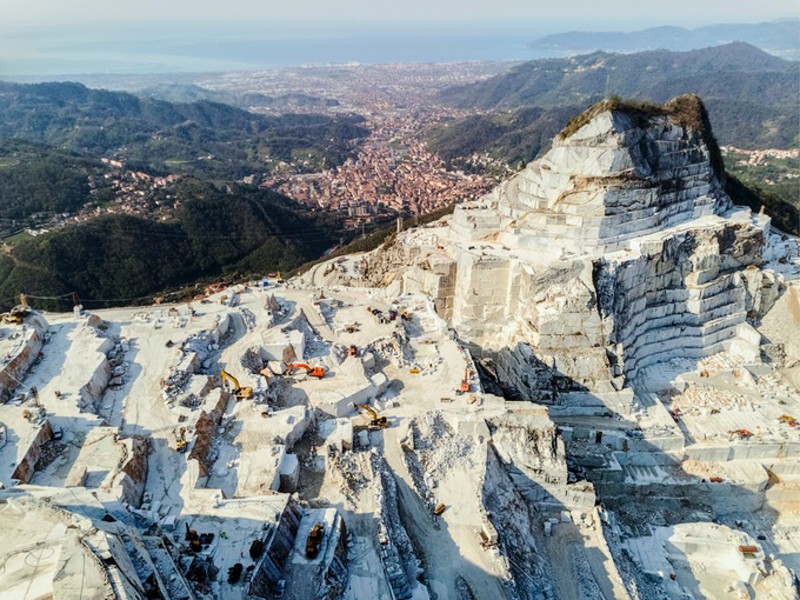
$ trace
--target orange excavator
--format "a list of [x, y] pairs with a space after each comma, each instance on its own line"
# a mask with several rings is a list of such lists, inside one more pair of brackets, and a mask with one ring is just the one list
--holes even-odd
[[369, 426], [375, 428], [384, 428], [388, 426], [388, 421], [387, 417], [383, 416], [379, 416], [375, 410], [367, 404], [365, 402], [364, 404], [354, 403], [354, 407], [358, 409], [362, 409], [370, 415], [371, 419]]
[[461, 382], [460, 387], [456, 392], [457, 395], [461, 395], [470, 391], [471, 387], [469, 382], [470, 376], [469, 367], [465, 371], [464, 377]]
[[325, 366], [318, 366], [312, 367], [304, 363], [289, 363], [287, 366], [286, 375], [291, 375], [298, 369], [304, 369], [308, 376], [322, 379], [326, 374]]

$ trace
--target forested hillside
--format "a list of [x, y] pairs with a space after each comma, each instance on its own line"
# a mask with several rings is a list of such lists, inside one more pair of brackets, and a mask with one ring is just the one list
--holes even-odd
[[91, 89], [76, 83], [14, 84], [0, 82], [0, 137], [14, 137], [83, 153], [94, 157], [109, 156], [148, 168], [216, 179], [240, 179], [248, 174], [265, 172], [281, 161], [294, 163], [298, 168], [312, 171], [342, 163], [349, 153], [349, 142], [368, 133], [359, 124], [363, 118], [356, 116], [334, 118], [320, 115], [287, 115], [276, 117], [261, 116], [227, 105], [204, 100], [188, 103], [174, 103], [117, 92]]
[[[785, 61], [744, 43], [731, 44], [686, 52], [654, 51], [626, 54], [595, 53], [578, 57], [527, 62], [488, 80], [446, 89], [439, 96], [440, 102], [461, 108], [475, 108], [483, 110], [509, 110], [531, 106], [550, 108], [572, 105], [583, 109], [605, 97], [616, 95], [660, 103], [685, 93], [696, 93], [703, 99], [709, 111], [716, 135], [721, 145], [731, 145], [747, 148], [785, 148], [800, 145], [800, 113], [797, 109], [797, 94], [800, 83], [800, 63]], [[453, 128], [470, 129], [468, 124], [454, 123]], [[477, 130], [476, 137], [483, 135]]]
[[[42, 296], [56, 296], [74, 291], [89, 302], [141, 297], [202, 279], [290, 269], [319, 256], [345, 235], [338, 218], [312, 213], [299, 204], [279, 194], [237, 182], [247, 175], [265, 173], [283, 161], [297, 170], [314, 170], [341, 163], [352, 151], [352, 141], [366, 133], [358, 116], [335, 118], [318, 115], [260, 116], [234, 107], [205, 100], [187, 103], [174, 103], [122, 93], [91, 89], [76, 83], [14, 84], [0, 82], [0, 229], [12, 243], [0, 257], [0, 295], [7, 303], [21, 292]], [[80, 222], [63, 226], [62, 214], [79, 215]], [[17, 233], [27, 226], [45, 232], [35, 237]], [[177, 180], [156, 176], [171, 173], [183, 176]]]
[[337, 221], [320, 214], [313, 214], [279, 194], [246, 186], [228, 186], [223, 190], [198, 180], [184, 180], [172, 190], [182, 202], [174, 220], [163, 222], [120, 215], [98, 217], [86, 223], [68, 226], [19, 243], [0, 260], [0, 298], [9, 299], [23, 291], [37, 296], [56, 296], [74, 291], [90, 301], [136, 298], [191, 283], [205, 277], [234, 277], [276, 270], [288, 270], [315, 258], [337, 243], [344, 233]]
[[18, 139], [0, 139], [0, 222], [24, 219], [35, 213], [55, 213], [75, 210], [85, 203], [89, 195], [88, 176], [101, 170], [99, 161], [70, 152]]

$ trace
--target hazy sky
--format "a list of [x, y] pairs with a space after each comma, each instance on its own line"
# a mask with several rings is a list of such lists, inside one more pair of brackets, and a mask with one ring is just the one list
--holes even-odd
[[535, 57], [526, 45], [542, 35], [572, 30], [627, 31], [662, 25], [694, 27], [715, 23], [750, 23], [800, 17], [800, 0], [517, 0], [25, 0], [0, 0], [0, 76], [90, 73], [144, 73], [248, 69], [303, 64], [362, 62], [403, 62], [477, 60], [528, 60]]
[[617, 21], [622, 29], [629, 24], [644, 24], [700, 25], [715, 22], [752, 22], [799, 16], [800, 8], [799, 0], [604, 0], [569, 0], [563, 2], [528, 0], [205, 0], [0, 0], [0, 27], [5, 30], [21, 27], [33, 27], [116, 22], [162, 23], [167, 22], [240, 22], [248, 24], [306, 20], [329, 23], [410, 21], [417, 22], [477, 21], [482, 20], [499, 21], [525, 19], [573, 24], [576, 29], [596, 28], [601, 25], [606, 29]]

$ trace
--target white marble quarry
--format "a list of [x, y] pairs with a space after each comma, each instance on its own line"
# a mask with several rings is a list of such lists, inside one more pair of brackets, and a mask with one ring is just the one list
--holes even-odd
[[565, 139], [555, 138], [551, 151], [478, 201], [457, 207], [452, 217], [432, 225], [434, 235], [425, 230], [401, 233], [393, 245], [378, 252], [369, 268], [374, 283], [402, 282], [403, 292], [424, 293], [433, 299], [437, 312], [454, 328], [476, 357], [491, 361], [499, 377], [524, 398], [555, 403], [559, 395], [571, 391], [612, 393], [630, 385], [641, 369], [675, 358], [698, 360], [724, 350], [749, 359], [758, 357], [758, 342], [745, 320], [768, 312], [783, 286], [780, 276], [760, 267], [770, 233], [770, 218], [741, 207], [724, 193], [705, 132], [688, 128], [669, 114], [649, 117], [605, 109]]
[[652, 117], [646, 127], [636, 123], [637, 119], [621, 111], [605, 111], [565, 139], [556, 138], [550, 152], [501, 185], [481, 202], [482, 208], [456, 211], [452, 223], [453, 232], [462, 237], [479, 241], [491, 232], [510, 249], [539, 249], [559, 252], [562, 256], [579, 255], [592, 251], [609, 252], [626, 248], [630, 240], [726, 209], [731, 205], [712, 167], [709, 149], [701, 132], [687, 129], [667, 116]]

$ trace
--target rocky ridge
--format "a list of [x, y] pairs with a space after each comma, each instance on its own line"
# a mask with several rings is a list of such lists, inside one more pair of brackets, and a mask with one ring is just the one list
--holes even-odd
[[738, 207], [724, 192], [720, 181], [724, 174], [702, 104], [695, 96], [677, 98], [662, 108], [621, 105], [613, 100], [598, 104], [555, 139], [553, 149], [479, 201], [458, 207], [452, 217], [427, 230], [410, 232], [379, 253], [370, 268], [373, 281], [433, 296], [438, 311], [478, 356], [494, 362], [499, 378], [525, 398], [555, 403], [558, 392], [581, 391], [616, 393], [631, 385], [641, 368], [676, 357], [698, 358], [754, 341], [746, 319], [766, 312], [781, 290], [781, 278], [759, 268], [771, 234], [769, 218]]

